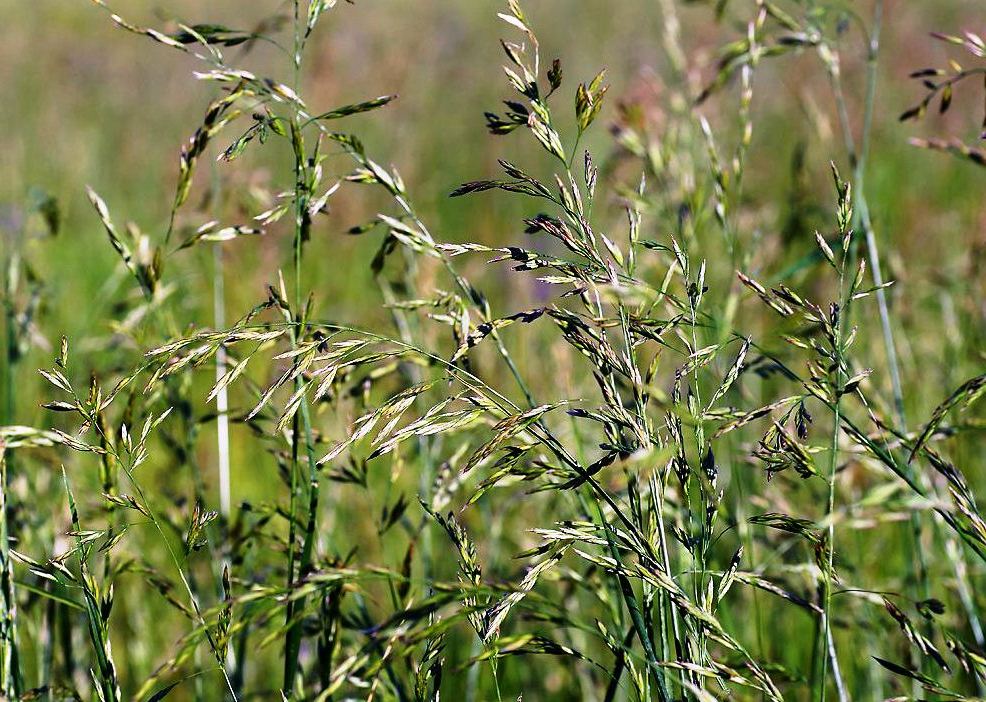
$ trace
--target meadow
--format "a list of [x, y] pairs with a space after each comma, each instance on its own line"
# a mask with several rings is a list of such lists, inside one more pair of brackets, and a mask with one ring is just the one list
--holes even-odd
[[986, 517], [983, 513], [986, 367], [985, 45], [979, 1], [817, 0], [490, 0], [289, 0], [253, 2], [42, 0], [9, 7], [0, 34], [0, 308], [0, 700], [657, 700], [974, 700], [986, 695]]

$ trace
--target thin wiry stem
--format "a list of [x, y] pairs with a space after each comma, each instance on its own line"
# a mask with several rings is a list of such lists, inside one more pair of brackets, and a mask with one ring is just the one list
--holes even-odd
[[[875, 6], [873, 24], [868, 40], [867, 76], [864, 115], [860, 150], [854, 156], [854, 189], [859, 220], [865, 232], [869, 263], [874, 281], [883, 337], [890, 373], [896, 419], [900, 428], [906, 432], [906, 424], [900, 368], [889, 315], [877, 241], [871, 222], [864, 186], [865, 172], [870, 148], [877, 84], [877, 72], [883, 16], [884, 0], [878, 0]], [[853, 154], [852, 144], [848, 141], [847, 146]]]
[[[290, 526], [288, 587], [295, 584], [295, 548], [294, 525], [299, 493], [298, 482], [301, 469], [300, 444], [303, 439], [308, 469], [308, 489], [307, 519], [297, 569], [297, 579], [308, 576], [313, 561], [320, 492], [318, 469], [314, 453], [314, 439], [307, 399], [303, 397], [292, 424], [292, 445]], [[308, 235], [309, 222], [307, 213], [309, 197], [302, 128], [303, 113], [295, 106], [292, 116], [292, 140], [294, 144], [295, 184], [294, 188], [295, 222], [293, 247], [295, 288], [294, 315], [299, 324], [293, 326], [292, 343], [295, 348], [303, 339], [308, 325], [307, 310], [304, 304], [302, 280], [303, 245]], [[302, 598], [290, 604], [287, 610], [287, 626], [284, 671], [284, 688], [286, 695], [292, 691], [298, 670], [302, 635], [301, 623], [295, 613], [304, 611], [306, 601]], [[305, 42], [303, 34], [299, 0], [294, 0], [294, 29], [295, 41], [293, 81], [296, 93], [300, 87], [302, 54]], [[300, 374], [296, 381], [296, 392], [302, 388], [304, 381]]]
[[[300, 412], [292, 419], [291, 442], [290, 489], [287, 586], [290, 590], [295, 585], [296, 571], [296, 519], [299, 488]], [[301, 314], [301, 300], [302, 224], [301, 195], [303, 171], [302, 155], [296, 146], [294, 167], [295, 175], [294, 204], [295, 204], [293, 251], [295, 292], [294, 315], [299, 318]], [[286, 627], [284, 673], [282, 689], [285, 695], [293, 695], [301, 643], [300, 623], [297, 619], [296, 612], [301, 606], [292, 600], [286, 608]], [[299, 0], [294, 0], [294, 47], [293, 62], [295, 91], [299, 80], [300, 66], [300, 51]], [[292, 346], [296, 347], [303, 335], [303, 328], [292, 327]], [[292, 128], [292, 140], [300, 140], [302, 136], [298, 132], [298, 119], [296, 114]], [[296, 390], [302, 386], [303, 378], [296, 379]]]
[[[10, 531], [8, 519], [8, 474], [7, 449], [5, 443], [0, 438], [0, 598], [3, 608], [0, 624], [0, 694], [14, 700], [20, 693], [20, 671], [17, 638], [17, 611], [12, 562], [10, 555]], [[4, 305], [5, 353], [3, 382], [4, 386], [2, 412], [0, 416], [0, 425], [13, 423], [15, 408], [14, 395], [16, 375], [16, 364], [18, 356], [16, 322], [10, 281], [5, 276], [0, 282], [4, 287], [0, 290]], [[14, 264], [4, 260], [0, 264], [4, 265], [3, 272], [9, 271]]]
[[5, 446], [0, 439], [0, 598], [3, 606], [2, 619], [0, 623], [0, 690], [5, 698], [15, 699], [18, 694], [18, 681], [17, 630], [16, 624], [17, 618], [16, 595], [14, 588], [13, 567], [9, 549], [8, 508], [7, 504], [8, 486], [8, 478]]
[[[228, 387], [224, 382], [216, 396], [217, 426], [216, 434], [219, 482], [220, 513], [223, 519], [224, 529], [228, 530], [232, 516], [230, 442], [229, 434], [228, 395]], [[217, 329], [225, 329], [225, 280], [224, 259], [221, 243], [216, 243], [213, 247], [214, 274], [213, 296], [215, 325]], [[227, 353], [224, 345], [217, 348], [215, 377], [217, 384], [221, 381], [227, 370]], [[235, 675], [237, 668], [235, 647], [229, 646], [227, 656], [227, 669], [231, 677]], [[224, 557], [220, 569], [228, 569], [230, 564]]]
[[818, 700], [825, 702], [828, 685], [828, 669], [831, 658], [832, 671], [840, 697], [840, 702], [846, 702], [845, 686], [842, 681], [831, 631], [831, 606], [835, 543], [835, 522], [836, 488], [840, 454], [839, 442], [842, 431], [843, 410], [841, 401], [845, 379], [844, 319], [848, 310], [848, 299], [845, 271], [848, 260], [848, 246], [843, 246], [843, 254], [838, 267], [839, 301], [833, 308], [831, 315], [832, 335], [832, 362], [834, 366], [831, 381], [833, 424], [829, 458], [828, 491], [825, 515], [827, 525], [825, 543], [825, 567], [823, 575], [822, 639], [816, 650], [821, 654], [821, 675], [819, 679]]
[[[228, 392], [226, 384], [223, 384], [216, 396], [217, 426], [217, 449], [219, 480], [220, 510], [225, 520], [229, 521], [231, 513], [230, 443], [229, 439]], [[213, 248], [214, 258], [214, 319], [217, 330], [225, 328], [224, 271], [223, 254], [221, 244], [216, 243]], [[215, 376], [217, 383], [224, 377], [227, 367], [227, 355], [224, 346], [217, 349]]]
[[[872, 25], [867, 37], [867, 64], [865, 101], [861, 141], [857, 152], [847, 120], [846, 103], [841, 91], [841, 82], [835, 81], [837, 102], [847, 148], [854, 172], [853, 181], [857, 222], [864, 232], [867, 251], [867, 257], [874, 283], [882, 338], [890, 376], [895, 424], [902, 434], [907, 435], [907, 427], [902, 378], [884, 282], [877, 239], [871, 219], [864, 183], [872, 136], [872, 125], [875, 112], [878, 77], [878, 66], [885, 1], [876, 0]], [[921, 524], [916, 514], [910, 516], [912, 529], [913, 551], [918, 564], [918, 578], [924, 599], [931, 596], [930, 578], [921, 539]], [[970, 598], [960, 597], [974, 631], [983, 632], [975, 602]], [[950, 558], [961, 592], [969, 589], [967, 577], [959, 562]], [[951, 550], [964, 560], [964, 555], [953, 535], [946, 533], [944, 537]], [[916, 476], [927, 490], [937, 495], [937, 487], [923, 475]], [[937, 521], [933, 520], [934, 531], [940, 535], [942, 531]], [[906, 469], [913, 478], [914, 473], [909, 464]]]
[[[867, 40], [867, 65], [863, 120], [860, 142], [858, 147], [852, 131], [847, 104], [842, 87], [841, 75], [838, 66], [830, 70], [831, 81], [848, 159], [853, 170], [854, 226], [864, 230], [869, 262], [875, 285], [879, 286], [876, 293], [882, 333], [893, 389], [896, 420], [900, 427], [904, 428], [903, 397], [900, 388], [900, 374], [895, 345], [889, 321], [889, 316], [875, 235], [871, 224], [864, 185], [865, 174], [870, 145], [877, 84], [877, 71], [883, 11], [883, 0], [877, 0], [872, 27], [868, 31], [862, 18], [858, 20]], [[910, 516], [912, 551], [917, 562], [918, 578], [924, 597], [929, 597], [928, 571], [921, 545], [921, 535], [922, 527], [918, 516], [912, 512]]]

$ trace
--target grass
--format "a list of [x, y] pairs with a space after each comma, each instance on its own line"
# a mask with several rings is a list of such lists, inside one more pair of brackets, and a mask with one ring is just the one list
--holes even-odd
[[[938, 16], [877, 1], [853, 11], [836, 3], [728, 2], [615, 8], [611, 17], [576, 12], [562, 2], [524, 6], [509, 0], [495, 12], [444, 9], [436, 0], [372, 57], [384, 69], [407, 70], [410, 40], [439, 55], [468, 38], [476, 58], [444, 59], [441, 79], [397, 96], [367, 57], [367, 3], [287, 2], [193, 21], [161, 19], [191, 11], [177, 2], [158, 17], [101, 2], [39, 11], [53, 23], [82, 16], [125, 31], [105, 35], [140, 61], [194, 70], [195, 79], [172, 100], [106, 94], [117, 120], [141, 128], [105, 136], [83, 159], [25, 160], [16, 178], [44, 180], [54, 194], [34, 188], [3, 216], [4, 414], [0, 416], [0, 693], [5, 699], [974, 699], [986, 686], [982, 619], [986, 524], [979, 508], [983, 389], [979, 136], [983, 42], [959, 23], [930, 39], [923, 22], [969, 22], [959, 1]], [[162, 188], [150, 152], [178, 130], [161, 110], [195, 113]], [[56, 188], [83, 173], [91, 184], [85, 216]], [[328, 91], [314, 76], [325, 76], [323, 43], [339, 45]], [[36, 148], [45, 135], [20, 126], [16, 148]], [[23, 105], [60, 95], [28, 82]], [[574, 38], [540, 31], [567, 16]], [[597, 53], [630, 57], [600, 71]], [[406, 103], [425, 118], [402, 127]], [[619, 74], [654, 65], [650, 79]]]

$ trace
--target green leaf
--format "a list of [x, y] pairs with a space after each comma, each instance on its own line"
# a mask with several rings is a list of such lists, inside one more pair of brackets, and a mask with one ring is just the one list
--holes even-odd
[[343, 106], [316, 116], [311, 119], [316, 120], [333, 120], [356, 114], [370, 111], [386, 105], [396, 98], [398, 95], [386, 95], [367, 101]]
[[923, 449], [934, 432], [941, 424], [948, 412], [957, 406], [963, 411], [980, 398], [986, 389], [986, 374], [971, 379], [966, 382], [955, 391], [942, 403], [938, 406], [916, 442], [909, 457], [909, 462]]

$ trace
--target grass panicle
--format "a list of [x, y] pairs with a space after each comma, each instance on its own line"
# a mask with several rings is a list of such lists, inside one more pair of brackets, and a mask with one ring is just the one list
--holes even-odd
[[[643, 88], [598, 65], [591, 41], [558, 39], [547, 10], [507, 0], [496, 14], [501, 65], [483, 69], [500, 102], [480, 115], [474, 144], [445, 143], [434, 164], [415, 141], [387, 154], [382, 136], [408, 115], [383, 71], [366, 69], [359, 32], [332, 49], [333, 84], [322, 86], [323, 36], [345, 36], [366, 3], [290, 0], [255, 22], [252, 9], [197, 24], [159, 12], [146, 21], [98, 0], [91, 9], [142, 51], [192, 67], [201, 100], [154, 219], [86, 164], [90, 222], [116, 269], [62, 330], [55, 300], [66, 281], [52, 258], [64, 214], [56, 198], [36, 190], [15, 216], [1, 213], [5, 350], [0, 432], [0, 696], [6, 699], [387, 700], [492, 699], [683, 700], [971, 699], [986, 692], [986, 656], [980, 618], [986, 573], [986, 518], [982, 513], [982, 319], [974, 273], [963, 290], [944, 267], [933, 294], [940, 325], [918, 285], [883, 167], [889, 129], [882, 66], [892, 59], [890, 6], [763, 0], [698, 7], [662, 0], [647, 12], [660, 18], [657, 67]], [[981, 67], [917, 70], [926, 92], [904, 121], [946, 113]], [[928, 136], [915, 143], [980, 162], [975, 145]], [[983, 40], [967, 32], [935, 39], [982, 60]], [[789, 177], [779, 165], [784, 131], [799, 135]], [[777, 66], [805, 75], [793, 107]], [[443, 83], [429, 114], [437, 125], [454, 106]], [[442, 19], [420, 38], [451, 42], [458, 25]], [[944, 348], [951, 362], [933, 370], [927, 358]], [[456, 181], [460, 150], [471, 172]]]

